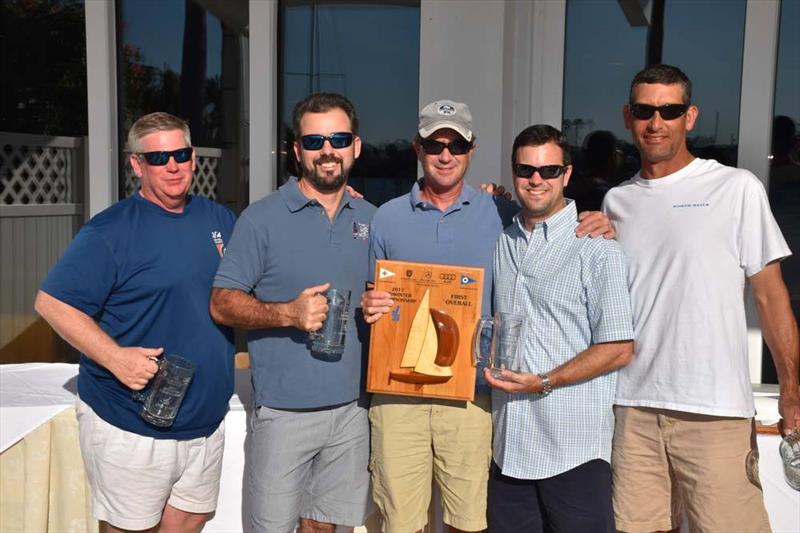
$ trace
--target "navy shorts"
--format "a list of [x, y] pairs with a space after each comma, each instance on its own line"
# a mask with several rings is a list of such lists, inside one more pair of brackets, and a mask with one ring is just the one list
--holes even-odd
[[497, 465], [493, 463], [490, 475], [488, 505], [488, 532], [493, 533], [575, 532], [610, 533], [615, 532], [612, 498], [611, 472], [609, 463], [597, 458], [556, 476], [538, 480], [522, 480], [503, 475]]

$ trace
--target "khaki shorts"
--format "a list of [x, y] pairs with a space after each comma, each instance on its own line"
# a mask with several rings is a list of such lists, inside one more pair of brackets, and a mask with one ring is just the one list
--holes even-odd
[[630, 533], [672, 529], [679, 526], [684, 511], [691, 532], [759, 532], [770, 531], [758, 474], [758, 453], [753, 419], [720, 417], [657, 409], [615, 406], [616, 421], [612, 457], [613, 502], [617, 529]]
[[180, 510], [192, 513], [210, 513], [216, 509], [221, 471], [224, 442], [224, 421], [211, 436], [187, 440], [154, 439], [122, 430], [104, 421], [83, 401], [79, 400], [76, 408], [79, 427], [80, 447], [92, 495], [92, 508], [94, 517], [121, 529], [140, 530], [152, 528], [160, 522], [166, 503]]
[[373, 483], [373, 497], [384, 518], [384, 531], [391, 533], [409, 533], [423, 528], [428, 520], [427, 514], [431, 497], [432, 479], [436, 479], [441, 491], [444, 523], [465, 531], [478, 531], [487, 528], [486, 512], [488, 477], [491, 459], [491, 420], [490, 399], [488, 395], [479, 395], [474, 402], [438, 400], [375, 394], [373, 398], [369, 416], [372, 428], [370, 469]]

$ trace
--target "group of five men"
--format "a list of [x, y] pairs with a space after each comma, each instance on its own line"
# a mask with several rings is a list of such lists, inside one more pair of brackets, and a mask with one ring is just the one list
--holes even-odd
[[[247, 330], [255, 400], [247, 481], [255, 531], [324, 531], [363, 523], [371, 497], [381, 511], [384, 531], [410, 533], [426, 526], [433, 479], [440, 489], [444, 521], [452, 531], [649, 531], [674, 529], [683, 515], [697, 531], [769, 531], [756, 467], [743, 295], [749, 282], [781, 384], [780, 409], [786, 431], [800, 426], [797, 329], [778, 262], [790, 253], [770, 212], [763, 186], [750, 173], [691, 156], [685, 140], [697, 117], [688, 78], [676, 67], [655, 65], [635, 76], [623, 117], [643, 160], [640, 173], [607, 194], [601, 213], [580, 214], [563, 192], [572, 174], [569, 148], [558, 129], [531, 125], [515, 138], [511, 158], [517, 203], [477, 190], [463, 180], [476, 146], [469, 108], [445, 99], [423, 107], [413, 146], [424, 173], [409, 193], [376, 208], [347, 189], [347, 177], [361, 149], [356, 112], [349, 100], [336, 94], [313, 94], [296, 105], [293, 120], [299, 175], [245, 210], [236, 222], [229, 210], [188, 193], [196, 160], [186, 123], [164, 113], [146, 115], [130, 131], [131, 166], [141, 179], [141, 191], [91, 219], [41, 286], [35, 308], [81, 353], [78, 414], [83, 458], [92, 490], [94, 512], [104, 530], [198, 531], [213, 513], [218, 495], [226, 407], [233, 388], [232, 327]], [[370, 288], [377, 258], [483, 267], [485, 275], [483, 314], [499, 311], [524, 315], [519, 372], [480, 373], [473, 403], [376, 394], [367, 406], [363, 381], [367, 328], [394, 307], [390, 294]], [[155, 360], [164, 352], [180, 353], [197, 363], [195, 377], [172, 429], [157, 429], [142, 421], [130, 392], [144, 388], [158, 369]], [[320, 329], [328, 307], [322, 293], [331, 286], [360, 295], [360, 317], [348, 322], [344, 354], [333, 360], [308, 351], [308, 333]]]

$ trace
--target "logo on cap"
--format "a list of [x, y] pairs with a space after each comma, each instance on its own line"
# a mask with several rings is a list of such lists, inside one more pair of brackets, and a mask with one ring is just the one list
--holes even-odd
[[452, 105], [448, 104], [441, 104], [438, 109], [438, 113], [441, 115], [450, 116], [455, 114], [456, 112], [455, 108]]

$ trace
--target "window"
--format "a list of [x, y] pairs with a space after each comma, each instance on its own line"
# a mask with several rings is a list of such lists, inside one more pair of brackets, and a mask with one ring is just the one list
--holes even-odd
[[77, 361], [77, 354], [33, 311], [33, 301], [42, 280], [63, 252], [80, 226], [83, 216], [84, 157], [86, 145], [87, 126], [85, 10], [83, 0], [7, 0], [0, 3], [0, 178], [0, 273], [0, 363], [17, 363], [33, 361]]
[[281, 3], [279, 28], [280, 58], [279, 98], [280, 130], [279, 182], [284, 183], [289, 176], [297, 173], [292, 147], [292, 109], [299, 100], [314, 92], [334, 92], [342, 94], [352, 101], [359, 116], [362, 153], [351, 174], [349, 183], [377, 205], [409, 191], [416, 177], [416, 158], [411, 146], [417, 123], [419, 82], [419, 1], [365, 2], [340, 2], [328, 0], [288, 0]]
[[746, 1], [742, 0], [718, 1], [698, 1], [692, 2], [667, 1], [665, 5], [663, 51], [663, 62], [679, 66], [693, 82], [693, 102], [701, 111], [694, 130], [686, 137], [689, 148], [695, 156], [716, 160], [725, 165], [737, 166], [739, 109]]
[[[135, 120], [149, 112], [164, 111], [178, 116], [189, 122], [198, 162], [192, 193], [214, 199], [239, 211], [247, 205], [246, 155], [241, 140], [247, 136], [244, 117], [242, 72], [246, 70], [242, 53], [248, 9], [245, 2], [232, 4], [218, 14], [207, 11], [203, 6], [222, 8], [214, 3], [178, 0], [166, 0], [159, 2], [142, 2], [130, 0], [117, 0], [117, 15], [119, 122], [120, 147], [125, 147], [128, 130]], [[139, 185], [128, 163], [128, 154], [121, 149], [120, 166], [120, 197], [126, 197], [136, 191]]]
[[[772, 137], [771, 144], [769, 190], [770, 201], [773, 213], [793, 254], [781, 263], [783, 275], [789, 291], [792, 307], [796, 318], [800, 317], [800, 224], [800, 97], [800, 33], [796, 32], [797, 22], [800, 18], [800, 1], [783, 1], [781, 5]], [[765, 344], [765, 355], [762, 361], [762, 381], [766, 383], [777, 383], [777, 375], [768, 350]]]
[[591, 0], [569, 0], [567, 4], [563, 120], [562, 129], [572, 146], [575, 171], [565, 194], [576, 200], [579, 210], [598, 209], [607, 190], [635, 173], [640, 167], [639, 156], [623, 123], [622, 106], [627, 103], [630, 81], [650, 61], [677, 65], [693, 82], [693, 102], [699, 107], [700, 116], [694, 130], [686, 137], [691, 152], [700, 157], [716, 159], [724, 164], [735, 166], [737, 161], [739, 106], [746, 1], [742, 0], [722, 2], [707, 0], [688, 2], [668, 0], [650, 2], [653, 12], [643, 12], [638, 1], [598, 2]]

